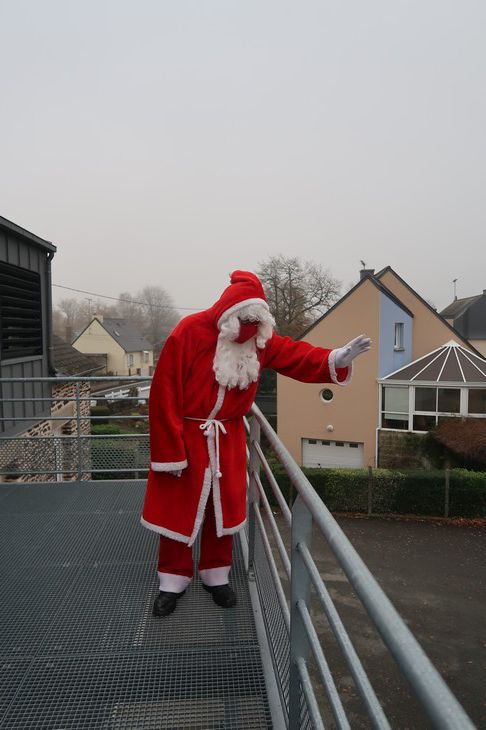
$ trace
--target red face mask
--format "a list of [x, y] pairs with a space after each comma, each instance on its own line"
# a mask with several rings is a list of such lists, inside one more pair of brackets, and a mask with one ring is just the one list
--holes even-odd
[[240, 322], [240, 332], [238, 336], [234, 341], [237, 343], [242, 344], [246, 342], [256, 335], [258, 331], [258, 322]]

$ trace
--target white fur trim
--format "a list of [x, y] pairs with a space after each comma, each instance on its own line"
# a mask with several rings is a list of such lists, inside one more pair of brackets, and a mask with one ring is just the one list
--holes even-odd
[[339, 351], [335, 349], [330, 352], [328, 359], [328, 362], [330, 374], [333, 382], [339, 386], [343, 386], [347, 385], [350, 381], [352, 377], [353, 367], [352, 362], [347, 368], [348, 371], [345, 380], [339, 381], [337, 377], [335, 362], [336, 354]]
[[154, 524], [149, 522], [142, 517], [141, 518], [141, 524], [148, 529], [175, 540], [181, 542], [185, 543], [189, 543], [190, 537], [177, 532], [172, 531], [166, 528]]
[[217, 325], [219, 330], [222, 322], [230, 316], [238, 311], [242, 308], [247, 306], [251, 304], [256, 304], [263, 305], [266, 310], [269, 311], [268, 303], [263, 299], [259, 298], [248, 298], [250, 299], [243, 300], [237, 303], [225, 310], [218, 320]]
[[228, 584], [229, 580], [229, 574], [231, 569], [231, 565], [227, 566], [212, 568], [199, 570], [199, 574], [203, 583], [208, 586], [211, 587]]
[[208, 417], [208, 420], [214, 419], [221, 409], [225, 398], [226, 390], [224, 386], [220, 385], [218, 391], [218, 393], [215, 405], [212, 410]]
[[166, 591], [176, 593], [181, 593], [187, 588], [191, 581], [190, 577], [158, 571], [160, 591]]
[[186, 468], [188, 465], [188, 460], [177, 462], [151, 462], [150, 466], [153, 471], [162, 472], [167, 472], [180, 470]]
[[206, 506], [211, 488], [211, 484], [212, 480], [211, 475], [211, 468], [209, 467], [205, 470], [204, 475], [203, 484], [197, 510], [196, 517], [192, 533], [188, 545], [192, 546], [195, 541], [201, 525], [203, 521]]
[[242, 529], [245, 525], [246, 523], [246, 517], [244, 521], [234, 527], [228, 528], [223, 528], [222, 531], [222, 536], [227, 535], [232, 535], [236, 533]]

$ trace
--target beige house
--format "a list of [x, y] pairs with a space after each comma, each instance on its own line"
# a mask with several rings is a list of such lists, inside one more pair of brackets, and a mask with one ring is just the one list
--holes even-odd
[[141, 335], [131, 323], [124, 319], [114, 318], [104, 318], [101, 314], [96, 314], [90, 323], [72, 343], [73, 347], [84, 354], [102, 354], [107, 356], [107, 372], [116, 375], [152, 375], [154, 366], [153, 348], [147, 339]]
[[278, 434], [298, 463], [304, 466], [327, 467], [363, 467], [377, 465], [379, 434], [381, 427], [381, 380], [452, 340], [477, 356], [478, 352], [389, 266], [376, 274], [371, 270], [360, 271], [361, 280], [300, 338], [314, 345], [329, 348], [340, 347], [361, 333], [369, 334], [373, 342], [371, 351], [359, 357], [355, 365], [352, 381], [348, 386], [303, 384], [279, 375], [277, 382]]

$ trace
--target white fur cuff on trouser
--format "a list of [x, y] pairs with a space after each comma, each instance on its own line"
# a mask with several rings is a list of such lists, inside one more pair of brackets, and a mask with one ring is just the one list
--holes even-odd
[[199, 574], [203, 583], [208, 586], [215, 586], [228, 584], [231, 565], [221, 567], [206, 569], [199, 570]]
[[158, 571], [158, 573], [161, 591], [165, 591], [177, 593], [184, 591], [191, 582], [191, 578], [184, 576], [167, 573]]

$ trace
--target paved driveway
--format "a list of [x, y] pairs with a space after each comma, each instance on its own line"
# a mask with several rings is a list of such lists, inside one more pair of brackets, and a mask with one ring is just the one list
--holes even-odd
[[[411, 521], [402, 521], [373, 518], [337, 518], [340, 525], [459, 700], [478, 727], [486, 728], [486, 529]], [[350, 633], [393, 727], [414, 730], [431, 727], [409, 692], [393, 660], [389, 658], [384, 646], [323, 540], [314, 540], [313, 554], [346, 626]], [[338, 686], [344, 699], [353, 729], [371, 727], [363, 714], [347, 665], [341, 660], [325, 618], [315, 610], [318, 628], [328, 659], [338, 678]]]

